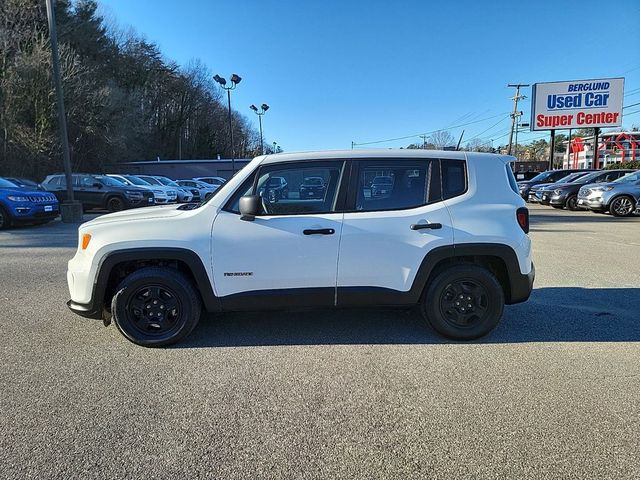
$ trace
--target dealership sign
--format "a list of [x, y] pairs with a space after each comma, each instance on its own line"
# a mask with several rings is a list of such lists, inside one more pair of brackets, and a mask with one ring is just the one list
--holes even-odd
[[624, 86], [624, 78], [613, 78], [609, 79], [538, 83], [532, 86], [532, 111], [531, 130], [546, 130], [621, 126], [622, 122], [622, 110]]

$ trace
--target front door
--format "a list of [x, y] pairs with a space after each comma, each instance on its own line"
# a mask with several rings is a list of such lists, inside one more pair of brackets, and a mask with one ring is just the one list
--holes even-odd
[[[303, 306], [334, 306], [338, 252], [343, 214], [336, 211], [338, 192], [344, 170], [344, 162], [303, 161], [264, 165], [242, 185], [214, 220], [212, 242], [214, 282], [216, 293], [221, 299], [224, 310], [241, 310]], [[241, 220], [238, 207], [239, 197], [250, 194], [262, 195], [263, 213], [251, 221]], [[299, 187], [307, 177], [322, 177], [327, 186], [324, 196], [311, 198], [301, 197]], [[273, 195], [269, 193], [274, 177], [285, 179], [287, 187], [286, 195]]]
[[353, 178], [351, 182], [353, 193], [346, 206], [350, 211], [345, 213], [339, 255], [337, 286], [337, 305], [384, 304], [401, 304], [406, 302], [421, 263], [430, 249], [453, 244], [453, 232], [450, 215], [442, 200], [440, 174], [440, 161], [436, 159], [382, 159], [354, 161]]

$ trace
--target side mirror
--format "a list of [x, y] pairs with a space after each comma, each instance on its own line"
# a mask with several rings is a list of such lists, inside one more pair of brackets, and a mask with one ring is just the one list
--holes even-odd
[[241, 215], [241, 220], [251, 221], [255, 220], [255, 216], [256, 216], [260, 213], [261, 205], [261, 197], [258, 195], [248, 195], [240, 198], [239, 203], [239, 208]]
[[96, 188], [100, 189], [102, 188], [102, 184], [98, 182], [94, 182], [96, 183], [93, 183], [93, 187]]

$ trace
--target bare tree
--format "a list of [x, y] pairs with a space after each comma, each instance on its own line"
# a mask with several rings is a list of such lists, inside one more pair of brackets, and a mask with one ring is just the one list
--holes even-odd
[[440, 130], [435, 132], [428, 137], [428, 143], [434, 145], [435, 149], [443, 149], [443, 148], [455, 145], [455, 139], [449, 131], [445, 130]]

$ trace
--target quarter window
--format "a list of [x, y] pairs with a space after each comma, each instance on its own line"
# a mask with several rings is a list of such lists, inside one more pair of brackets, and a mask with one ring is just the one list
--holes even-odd
[[466, 190], [467, 186], [466, 177], [466, 163], [462, 160], [441, 159], [442, 179], [442, 187], [443, 199], [448, 199], [463, 194]]

